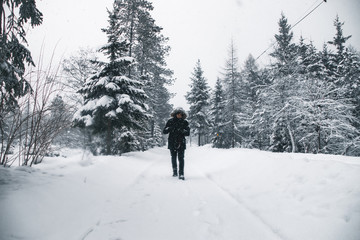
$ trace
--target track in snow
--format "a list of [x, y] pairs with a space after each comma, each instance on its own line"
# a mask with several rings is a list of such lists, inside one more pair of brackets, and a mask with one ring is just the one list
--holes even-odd
[[33, 168], [1, 169], [0, 180], [0, 213], [5, 217], [0, 223], [0, 239], [45, 240], [136, 240], [140, 239], [159, 240], [239, 240], [290, 240], [315, 239], [328, 240], [345, 239], [358, 240], [358, 195], [360, 191], [354, 182], [359, 182], [359, 159], [346, 157], [290, 154], [277, 154], [245, 149], [224, 150], [203, 148], [188, 148], [185, 157], [185, 182], [171, 176], [170, 152], [164, 148], [156, 148], [143, 153], [129, 153], [120, 157], [112, 156], [102, 156], [94, 157], [89, 155], [69, 153], [68, 158], [49, 158]]
[[146, 235], [147, 239], [163, 239], [182, 240], [187, 239], [200, 240], [239, 239], [264, 240], [282, 240], [278, 233], [244, 206], [230, 194], [197, 170], [190, 167], [185, 167], [187, 173], [185, 182], [171, 176], [170, 157], [167, 150], [163, 149], [157, 159], [142, 171], [138, 175], [125, 191], [109, 200], [99, 224], [86, 231], [86, 240], [99, 239], [105, 231], [110, 239], [143, 239]]

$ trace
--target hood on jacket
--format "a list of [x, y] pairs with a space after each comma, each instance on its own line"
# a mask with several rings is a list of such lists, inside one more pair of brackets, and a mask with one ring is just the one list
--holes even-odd
[[180, 107], [176, 107], [178, 108], [175, 108], [171, 114], [171, 117], [176, 117], [177, 114], [180, 113], [182, 114], [182, 118], [185, 119], [186, 119], [187, 115], [184, 109]]

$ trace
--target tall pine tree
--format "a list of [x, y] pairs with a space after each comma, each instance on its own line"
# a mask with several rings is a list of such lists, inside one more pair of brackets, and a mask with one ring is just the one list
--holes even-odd
[[233, 42], [231, 43], [229, 51], [229, 55], [225, 65], [223, 76], [224, 88], [226, 99], [225, 107], [224, 112], [224, 118], [226, 121], [224, 124], [224, 136], [225, 146], [229, 148], [233, 148], [236, 146], [240, 146], [242, 140], [241, 135], [241, 131], [239, 128], [241, 119], [242, 109], [242, 97], [241, 80], [241, 76], [239, 70], [238, 60], [237, 56], [237, 52]]
[[27, 43], [25, 26], [28, 22], [32, 28], [41, 24], [43, 20], [43, 14], [38, 10], [34, 0], [23, 1], [15, 0], [1, 0], [0, 3], [0, 140], [1, 144], [0, 155], [0, 165], [6, 165], [5, 159], [8, 155], [10, 147], [15, 139], [9, 139], [10, 135], [17, 135], [17, 131], [21, 131], [21, 125], [14, 128], [14, 124], [21, 123], [16, 121], [8, 122], [6, 118], [19, 110], [19, 98], [32, 91], [29, 83], [24, 77], [27, 66], [31, 65], [35, 66], [30, 51], [26, 48]]
[[252, 55], [249, 55], [245, 62], [243, 70], [241, 71], [242, 79], [243, 104], [242, 111], [243, 118], [242, 119], [242, 126], [243, 145], [250, 148], [255, 147], [259, 147], [259, 130], [254, 120], [255, 116], [254, 114], [258, 106], [257, 105], [259, 101], [259, 90], [263, 83], [261, 80], [259, 70], [255, 60]]
[[13, 110], [17, 105], [17, 98], [26, 94], [30, 88], [29, 83], [24, 78], [24, 76], [26, 65], [35, 65], [31, 56], [31, 52], [23, 44], [27, 44], [26, 33], [24, 26], [29, 21], [32, 28], [41, 24], [43, 20], [43, 15], [37, 8], [34, 0], [28, 1], [2, 0], [0, 3], [0, 110], [0, 122], [4, 111]]
[[168, 39], [161, 34], [162, 28], [156, 25], [155, 21], [150, 14], [153, 9], [152, 3], [145, 0], [122, 0], [116, 2], [120, 10], [119, 19], [120, 24], [123, 26], [124, 36], [126, 36], [129, 42], [129, 49], [127, 55], [136, 59], [137, 64], [129, 66], [129, 74], [139, 80], [144, 84], [144, 90], [149, 98], [147, 101], [152, 118], [148, 121], [148, 128], [149, 130], [143, 138], [146, 143], [142, 144], [151, 146], [164, 144], [160, 129], [162, 129], [164, 124], [170, 113], [172, 108], [169, 102], [171, 96], [166, 86], [172, 83], [172, 71], [168, 69], [165, 59], [171, 49], [167, 44]]
[[190, 92], [188, 92], [186, 96], [187, 100], [190, 105], [189, 117], [189, 121], [195, 131], [198, 136], [198, 146], [202, 145], [201, 137], [204, 137], [208, 130], [210, 125], [208, 113], [209, 99], [209, 87], [207, 81], [203, 75], [203, 71], [199, 59], [194, 69], [191, 79], [192, 83], [191, 84], [191, 88]]
[[276, 60], [272, 67], [272, 84], [267, 88], [268, 93], [271, 97], [268, 103], [269, 110], [273, 112], [272, 116], [272, 150], [281, 152], [286, 151], [296, 152], [296, 146], [294, 132], [296, 117], [292, 114], [296, 112], [295, 106], [292, 104], [293, 96], [296, 96], [296, 91], [298, 80], [298, 67], [296, 63], [297, 46], [293, 42], [293, 34], [291, 31], [291, 25], [289, 25], [286, 17], [282, 13], [282, 15], [278, 23], [279, 27], [279, 33], [275, 35], [276, 43], [274, 51], [270, 55]]
[[91, 77], [86, 81], [85, 85], [79, 92], [83, 94], [84, 98], [84, 106], [79, 109], [76, 121], [77, 125], [91, 128], [95, 134], [99, 135], [105, 139], [105, 145], [101, 146], [100, 152], [107, 154], [117, 154], [134, 150], [138, 150], [139, 142], [137, 138], [137, 130], [144, 130], [145, 123], [149, 118], [145, 102], [147, 97], [143, 89], [143, 84], [139, 81], [131, 77], [131, 68], [135, 62], [134, 58], [128, 56], [130, 49], [130, 41], [124, 30], [129, 26], [124, 26], [120, 20], [122, 9], [115, 0], [113, 11], [109, 11], [109, 26], [103, 30], [106, 34], [108, 39], [108, 43], [100, 49], [108, 58], [108, 62], [99, 62], [102, 68], [99, 72]]
[[224, 139], [224, 127], [225, 121], [223, 113], [224, 113], [225, 105], [225, 99], [223, 87], [220, 78], [218, 78], [216, 82], [215, 88], [211, 99], [210, 106], [211, 106], [209, 114], [210, 114], [211, 122], [211, 130], [212, 128], [211, 135], [211, 139], [213, 146], [213, 147], [220, 148], [225, 148]]
[[[351, 104], [353, 105], [352, 116], [354, 117], [352, 124], [356, 129], [359, 134], [360, 131], [360, 56], [357, 52], [350, 48], [346, 47], [347, 40], [351, 38], [351, 35], [345, 36], [343, 32], [343, 27], [344, 23], [340, 21], [339, 17], [337, 16], [335, 17], [334, 24], [336, 31], [335, 35], [332, 41], [327, 42], [336, 48], [336, 54], [331, 53], [329, 54], [331, 62], [333, 68], [329, 70], [335, 78], [334, 82], [338, 88], [345, 88], [343, 95], [339, 94], [334, 96], [336, 100], [349, 99]], [[360, 143], [360, 135], [358, 134], [348, 139], [349, 145], [350, 146], [346, 148], [346, 152], [353, 152], [358, 155], [360, 151], [359, 143]]]

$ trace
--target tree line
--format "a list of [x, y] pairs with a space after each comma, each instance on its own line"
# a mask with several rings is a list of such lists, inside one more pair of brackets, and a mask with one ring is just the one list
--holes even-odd
[[[82, 96], [83, 101], [75, 113], [74, 125], [89, 131], [89, 148], [95, 154], [120, 154], [132, 151], [145, 150], [152, 147], [163, 145], [162, 129], [170, 113], [172, 107], [169, 103], [171, 96], [166, 86], [172, 82], [172, 71], [167, 68], [165, 59], [170, 49], [167, 45], [167, 38], [162, 35], [162, 28], [157, 26], [150, 13], [153, 9], [152, 3], [144, 0], [125, 0], [121, 1], [114, 1], [112, 10], [108, 10], [108, 27], [101, 30], [107, 35], [107, 43], [99, 50], [107, 57], [107, 61], [90, 60], [86, 63], [92, 65], [91, 69], [95, 70], [83, 79], [77, 92]], [[69, 71], [74, 70], [70, 66]]]
[[[147, 149], [165, 144], [162, 129], [172, 110], [169, 100], [173, 97], [166, 87], [174, 82], [172, 70], [167, 67], [166, 61], [170, 48], [167, 44], [168, 40], [162, 33], [162, 29], [151, 16], [152, 4], [145, 0], [116, 0], [108, 13], [108, 26], [101, 31], [107, 36], [107, 41], [99, 50], [81, 49], [74, 55], [64, 60], [60, 66], [46, 67], [40, 58], [36, 65], [27, 47], [25, 25], [36, 27], [42, 23], [43, 15], [36, 7], [35, 1], [23, 1], [7, 0], [1, 2], [0, 21], [0, 165], [9, 166], [15, 163], [29, 166], [41, 162], [44, 156], [56, 153], [52, 150], [53, 145], [84, 147], [96, 154], [116, 154]], [[275, 45], [270, 53], [272, 63], [260, 68], [251, 54], [240, 69], [235, 44], [231, 44], [222, 75], [217, 80], [215, 88], [210, 90], [199, 60], [196, 64], [191, 79], [191, 89], [186, 96], [190, 105], [189, 120], [199, 145], [209, 143], [218, 148], [246, 147], [279, 152], [303, 152], [360, 155], [359, 142], [359, 116], [360, 112], [359, 75], [359, 53], [354, 49], [345, 45], [350, 36], [344, 36], [342, 30], [343, 24], [337, 17], [334, 22], [336, 35], [319, 50], [301, 38], [298, 43], [294, 43], [293, 34], [285, 16], [279, 19], [279, 31], [275, 36]]]
[[8, 0], [1, 1], [0, 22], [0, 74], [1, 85], [0, 138], [1, 142], [0, 165], [9, 166], [15, 163], [29, 166], [41, 162], [44, 156], [54, 153], [52, 146], [59, 144], [64, 147], [75, 146], [84, 146], [95, 154], [121, 154], [125, 152], [147, 149], [151, 147], [164, 145], [162, 129], [173, 107], [168, 103], [171, 95], [166, 86], [173, 82], [173, 73], [167, 66], [165, 59], [171, 49], [167, 44], [168, 39], [162, 34], [162, 28], [157, 25], [151, 15], [153, 8], [152, 4], [145, 0], [128, 0], [114, 1], [112, 9], [108, 10], [108, 26], [101, 31], [107, 36], [107, 41], [99, 50], [82, 49], [69, 58], [65, 59], [61, 65], [53, 67], [44, 66], [41, 56], [36, 66], [26, 45], [26, 35], [24, 29], [26, 22], [34, 28], [42, 23], [43, 15], [36, 7], [35, 1], [22, 1]]
[[189, 121], [197, 136], [199, 145], [209, 143], [218, 148], [230, 148], [239, 147], [254, 148], [278, 152], [324, 153], [334, 154], [360, 155], [360, 55], [354, 48], [346, 46], [346, 42], [352, 36], [343, 36], [343, 25], [338, 16], [334, 19], [335, 35], [333, 39], [324, 44], [321, 50], [316, 49], [313, 42], [306, 42], [302, 37], [295, 44], [291, 26], [283, 13], [278, 23], [279, 31], [275, 36], [275, 43], [270, 54], [271, 63], [261, 68], [250, 54], [240, 69], [236, 46], [231, 43], [223, 72], [216, 82], [214, 89], [210, 90], [199, 60], [196, 64], [191, 79], [191, 89], [186, 96], [190, 107]]

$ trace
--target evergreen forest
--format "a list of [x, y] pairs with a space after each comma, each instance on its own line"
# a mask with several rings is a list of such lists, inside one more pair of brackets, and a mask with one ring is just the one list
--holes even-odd
[[[27, 46], [26, 28], [42, 25], [43, 15], [37, 8], [35, 1], [3, 0], [0, 8], [0, 165], [7, 166], [14, 164], [29, 166], [40, 163], [45, 156], [57, 154], [56, 148], [67, 147], [85, 148], [95, 155], [118, 155], [134, 151], [144, 151], [151, 148], [165, 145], [167, 140], [162, 131], [174, 107], [170, 102], [173, 95], [168, 89], [175, 81], [173, 72], [168, 66], [166, 61], [171, 51], [167, 38], [152, 16], [153, 4], [147, 0], [115, 0], [108, 12], [108, 24], [98, 34], [105, 34], [107, 41], [98, 49], [83, 48], [64, 60], [60, 66], [46, 67], [42, 61], [35, 63]], [[247, 59], [239, 60], [236, 45], [232, 40], [224, 65], [214, 87], [210, 86], [203, 70], [201, 60], [195, 61], [193, 72], [189, 73], [190, 88], [185, 97], [189, 105], [188, 116], [193, 139], [197, 145], [211, 144], [213, 148], [251, 148], [274, 152], [315, 153], [360, 156], [360, 52], [346, 42], [352, 37], [343, 35], [344, 24], [338, 16], [334, 16], [334, 36], [325, 43], [321, 49], [317, 49], [314, 43], [301, 38], [296, 40], [287, 18], [283, 13], [277, 22], [278, 32], [274, 33], [274, 43], [266, 54], [271, 60], [268, 64], [260, 66], [256, 58], [250, 54]]]

